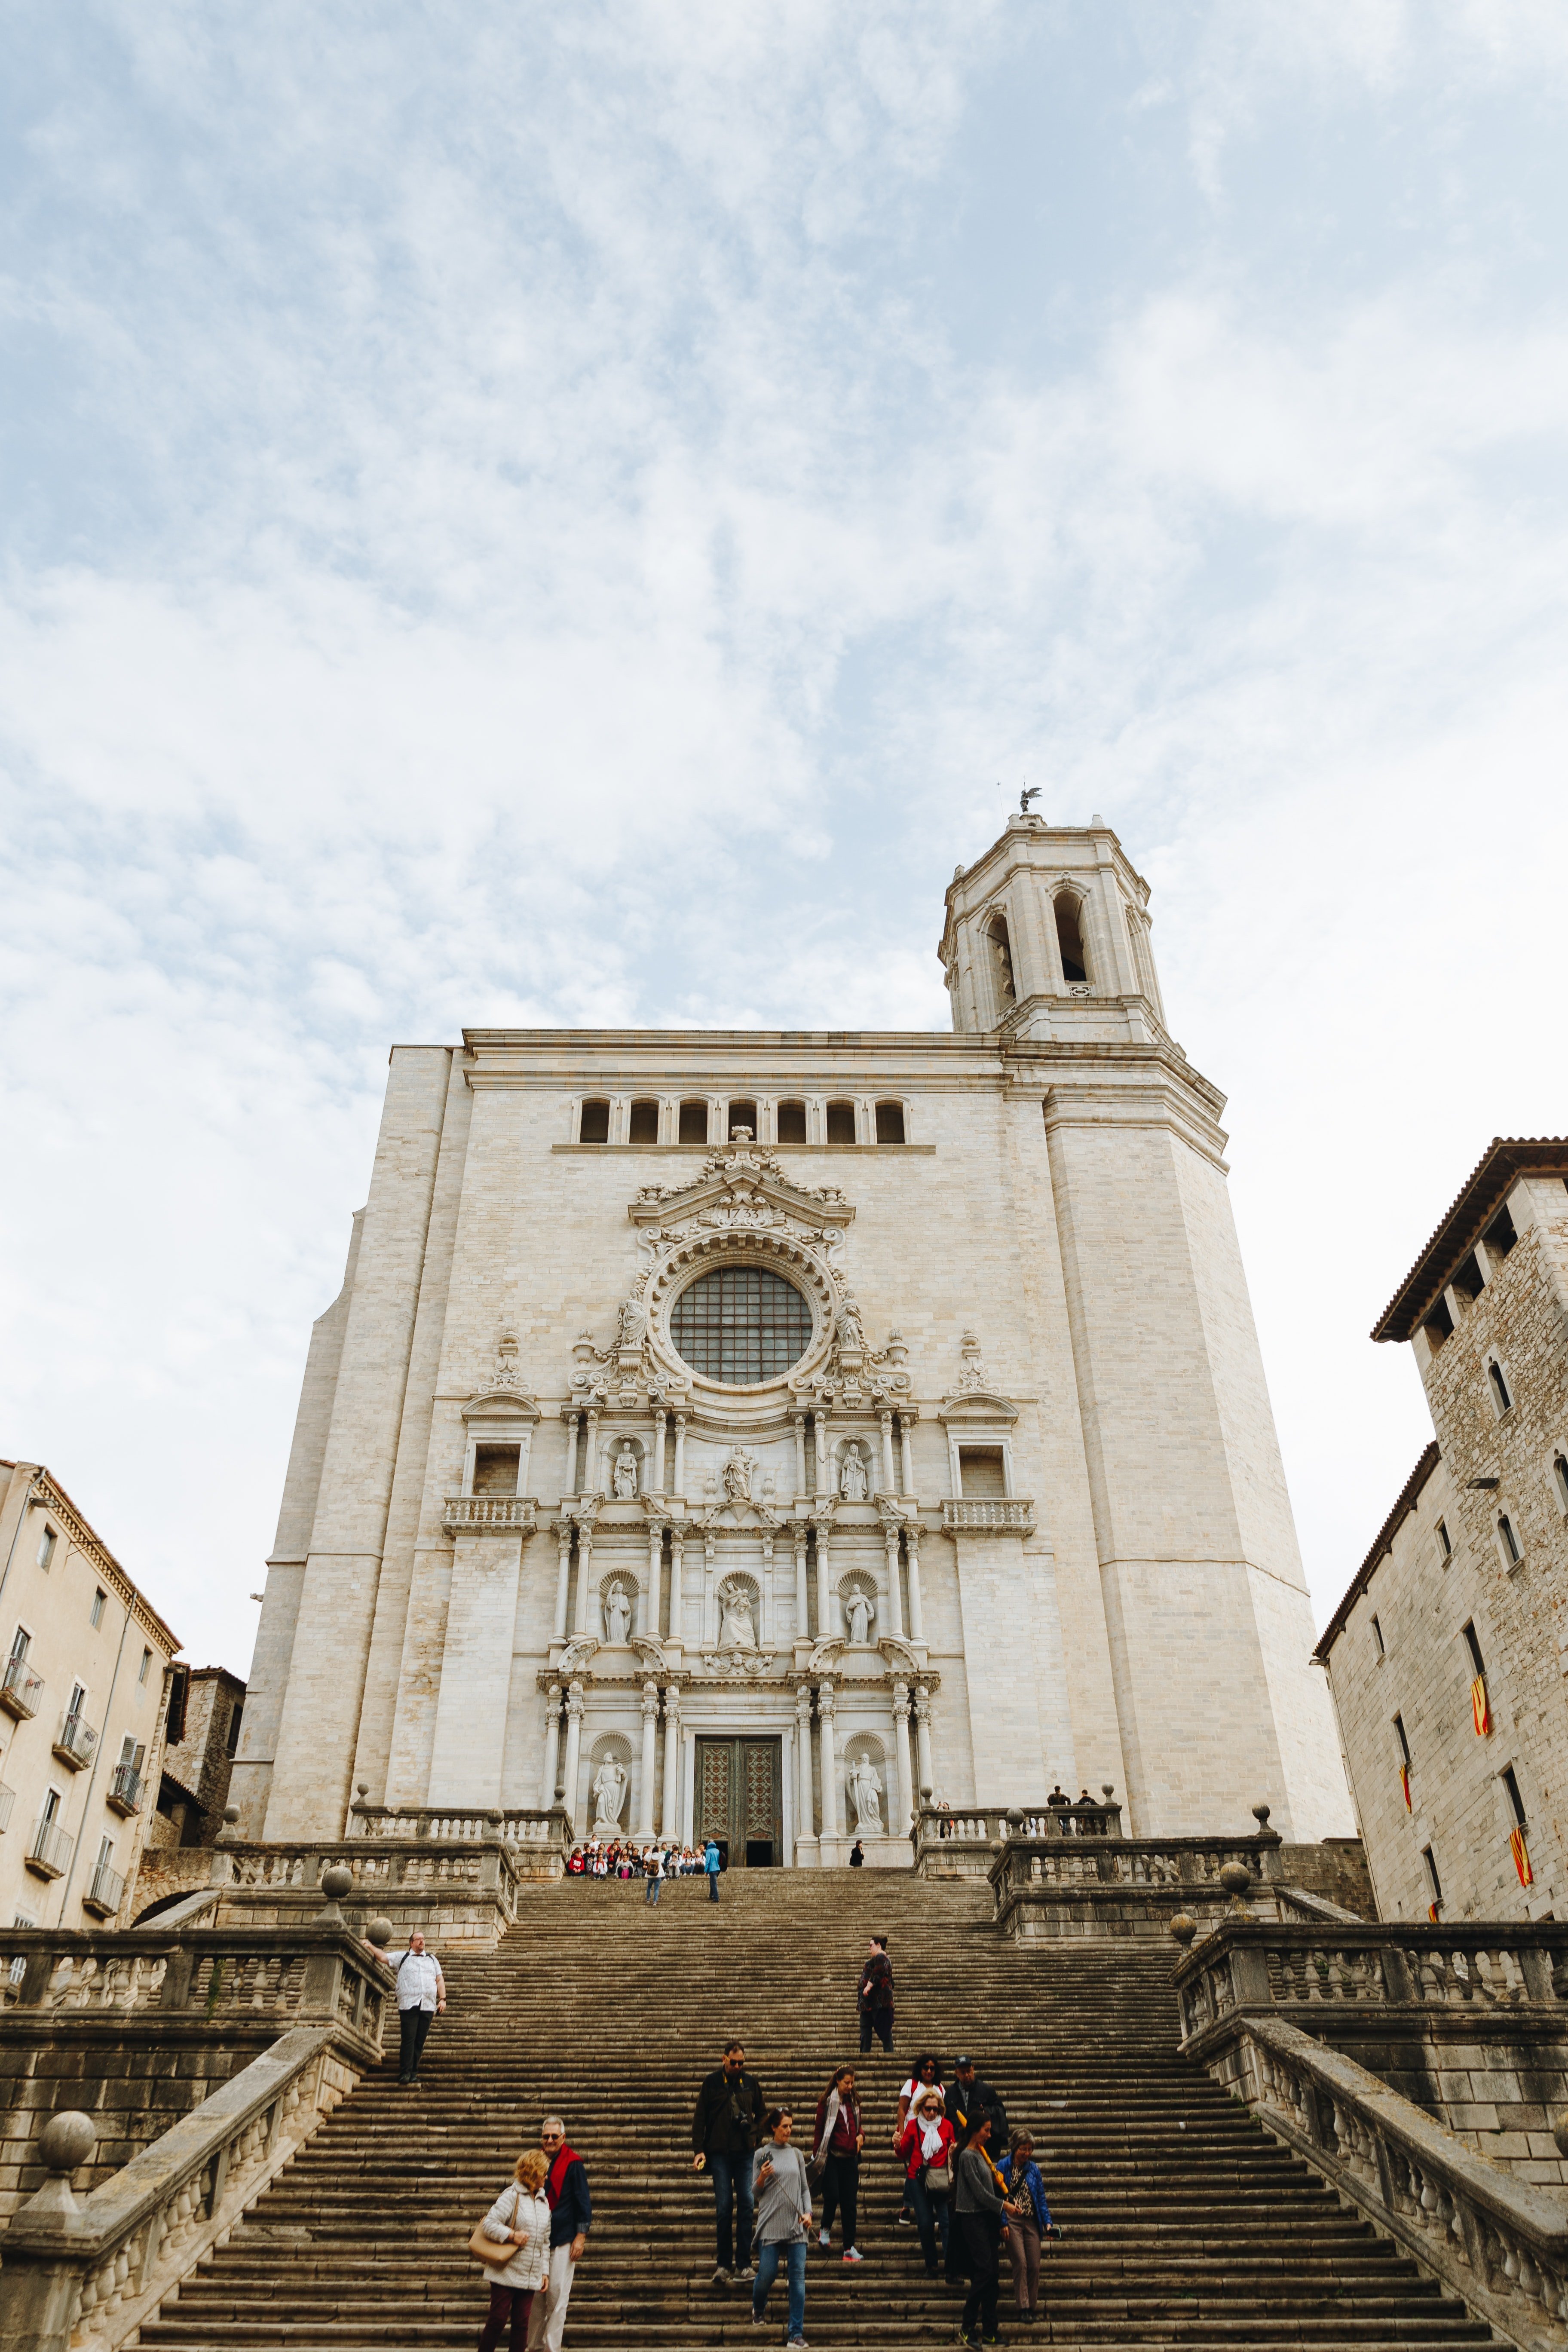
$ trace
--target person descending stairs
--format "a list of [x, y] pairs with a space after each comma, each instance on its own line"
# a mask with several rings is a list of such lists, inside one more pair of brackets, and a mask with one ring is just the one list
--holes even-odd
[[[835, 2066], [856, 2063], [866, 2130], [858, 2267], [811, 2244], [805, 2329], [811, 2347], [908, 2347], [953, 2340], [962, 2296], [925, 2273], [917, 2232], [898, 2225], [903, 2174], [891, 2145], [898, 2092], [917, 2051], [973, 2052], [1016, 2127], [1028, 2127], [1062, 2240], [1045, 2252], [1038, 2322], [1016, 2322], [1003, 2263], [1002, 2336], [1068, 2348], [1173, 2346], [1202, 2352], [1283, 2346], [1427, 2352], [1496, 2340], [1179, 2053], [1169, 1949], [1129, 1941], [1009, 1943], [995, 1931], [984, 1882], [927, 1883], [903, 1873], [759, 1871], [730, 1873], [718, 1907], [697, 1878], [672, 1881], [652, 1908], [637, 1885], [563, 1881], [524, 1889], [516, 1925], [493, 1951], [443, 1954], [449, 1997], [413, 2091], [397, 2088], [395, 2053], [339, 2107], [231, 2237], [141, 2331], [145, 2347], [458, 2347], [478, 2342], [487, 2288], [466, 2242], [552, 2111], [588, 2165], [595, 2218], [566, 2316], [565, 2351], [731, 2346], [753, 2334], [748, 2286], [715, 2287], [712, 2192], [690, 2164], [690, 2123], [699, 2085], [736, 2034], [771, 2105], [791, 2105], [803, 2136]], [[858, 2055], [857, 1981], [871, 1933], [887, 1932], [897, 1984], [896, 2055]], [[782, 2336], [783, 2306], [776, 2294], [767, 2328]]]

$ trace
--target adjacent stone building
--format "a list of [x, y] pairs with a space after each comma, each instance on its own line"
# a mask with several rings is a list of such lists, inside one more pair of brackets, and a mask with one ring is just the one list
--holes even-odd
[[575, 1828], [719, 1837], [736, 1864], [829, 1864], [859, 1835], [872, 1861], [908, 1862], [908, 1826], [923, 1789], [962, 1805], [1114, 1786], [1134, 1834], [1245, 1830], [1257, 1801], [1297, 1841], [1347, 1831], [1351, 1822], [1248, 1298], [1226, 1192], [1220, 1097], [1168, 1034], [1151, 947], [1147, 887], [1104, 823], [1067, 829], [1023, 814], [950, 888], [940, 950], [953, 1008], [952, 1033], [466, 1030], [462, 1045], [395, 1047], [368, 1203], [354, 1220], [342, 1294], [314, 1328], [232, 1790], [250, 1837], [341, 1835], [355, 1807], [547, 1807], [559, 1789]]
[[180, 1643], [47, 1468], [34, 1463], [0, 1461], [0, 1915], [7, 1926], [84, 1927], [123, 1919], [161, 1771], [168, 1668]]
[[1436, 1431], [1323, 1636], [1316, 1654], [1327, 1667], [1371, 1875], [1382, 1916], [1503, 1917], [1568, 1916], [1568, 1140], [1496, 1140], [1488, 1150], [1375, 1328], [1373, 1339], [1412, 1344]]

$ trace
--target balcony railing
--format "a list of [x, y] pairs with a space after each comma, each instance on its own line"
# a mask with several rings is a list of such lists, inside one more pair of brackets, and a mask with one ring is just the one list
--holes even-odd
[[123, 1816], [132, 1816], [140, 1811], [143, 1786], [142, 1776], [133, 1765], [126, 1763], [114, 1768], [106, 1794], [106, 1801], [112, 1810]]
[[19, 1720], [29, 1719], [37, 1713], [44, 1687], [43, 1679], [33, 1672], [25, 1657], [13, 1657], [6, 1664], [0, 1684], [0, 1706]]
[[1004, 1533], [1027, 1535], [1034, 1531], [1033, 1503], [1027, 1498], [949, 1499], [942, 1501], [943, 1532]]
[[89, 1887], [82, 1896], [84, 1908], [102, 1917], [111, 1917], [118, 1910], [123, 1898], [126, 1879], [106, 1863], [98, 1864]]
[[91, 1763], [99, 1735], [79, 1713], [69, 1713], [63, 1719], [53, 1747], [54, 1754], [73, 1769], [79, 1769]]
[[56, 1822], [41, 1821], [37, 1823], [26, 1858], [27, 1866], [40, 1876], [50, 1879], [60, 1876], [68, 1866], [74, 1848], [74, 1839]]
[[0, 1833], [7, 1829], [16, 1800], [16, 1791], [8, 1786], [0, 1783]]
[[479, 1530], [496, 1532], [517, 1530], [531, 1532], [535, 1524], [535, 1499], [517, 1495], [479, 1495], [447, 1496], [443, 1504], [443, 1525], [448, 1531]]

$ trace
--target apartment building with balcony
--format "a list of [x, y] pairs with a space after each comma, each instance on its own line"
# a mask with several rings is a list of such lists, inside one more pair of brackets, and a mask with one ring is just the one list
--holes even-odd
[[126, 1903], [160, 1787], [170, 1668], [180, 1643], [49, 1471], [43, 1465], [0, 1459], [0, 1919], [10, 1925], [80, 1927], [127, 1921]]

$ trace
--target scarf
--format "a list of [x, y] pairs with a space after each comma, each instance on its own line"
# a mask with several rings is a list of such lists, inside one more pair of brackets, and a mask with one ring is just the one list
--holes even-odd
[[929, 2163], [936, 2163], [941, 2152], [944, 2116], [939, 2115], [933, 2120], [917, 2115], [916, 2120], [921, 2135], [921, 2160]]

